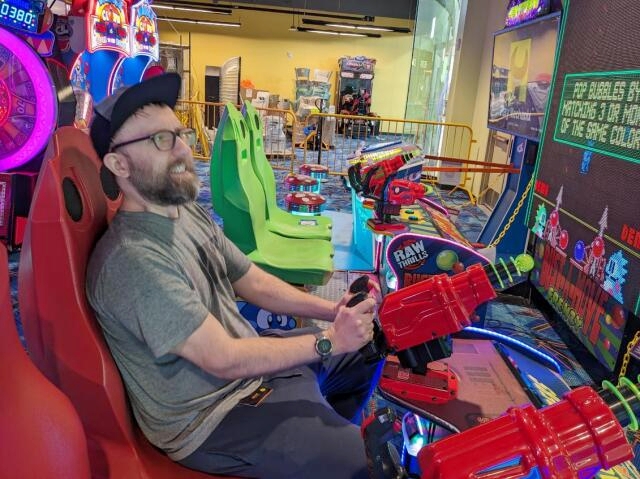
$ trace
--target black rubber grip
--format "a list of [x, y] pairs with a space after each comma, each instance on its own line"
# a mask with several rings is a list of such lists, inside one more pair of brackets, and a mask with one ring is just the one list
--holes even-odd
[[357, 293], [347, 302], [346, 307], [352, 307], [356, 305], [365, 300], [368, 296], [368, 292], [365, 292], [361, 291]]
[[349, 293], [354, 294], [362, 292], [368, 293], [369, 289], [368, 285], [369, 283], [369, 278], [367, 275], [363, 275], [353, 281], [349, 287]]

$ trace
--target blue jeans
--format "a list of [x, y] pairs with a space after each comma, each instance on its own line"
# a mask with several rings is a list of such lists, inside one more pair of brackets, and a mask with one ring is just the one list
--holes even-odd
[[208, 473], [265, 479], [327, 479], [368, 479], [365, 449], [359, 427], [349, 421], [358, 417], [371, 391], [379, 365], [365, 365], [359, 352], [330, 358], [324, 363], [320, 361], [265, 378], [264, 384], [273, 390], [259, 406], [252, 406], [240, 404], [231, 410], [216, 429], [195, 452], [179, 462], [187, 467]]

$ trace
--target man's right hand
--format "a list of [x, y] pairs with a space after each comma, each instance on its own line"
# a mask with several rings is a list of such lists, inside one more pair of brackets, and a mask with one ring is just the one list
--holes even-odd
[[366, 299], [352, 307], [347, 307], [345, 304], [339, 307], [335, 320], [326, 332], [331, 340], [333, 347], [333, 354], [338, 354], [358, 351], [363, 346], [373, 339], [373, 319], [375, 310], [377, 303], [375, 299], [371, 297], [367, 297]]

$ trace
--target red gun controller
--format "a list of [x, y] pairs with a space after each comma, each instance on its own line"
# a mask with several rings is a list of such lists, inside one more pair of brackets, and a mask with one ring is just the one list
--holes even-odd
[[[462, 272], [451, 276], [444, 274], [436, 275], [386, 295], [379, 306], [374, 340], [360, 350], [369, 362], [381, 360], [391, 353], [397, 356], [386, 361], [379, 384], [381, 389], [393, 396], [407, 400], [434, 403], [444, 403], [456, 397], [458, 388], [457, 379], [446, 364], [434, 362], [452, 355], [448, 335], [460, 331], [470, 325], [474, 310], [480, 305], [496, 297], [495, 288], [509, 286], [518, 278], [531, 269], [532, 262], [530, 257], [523, 255], [509, 262], [494, 266], [472, 265]], [[505, 276], [498, 277], [501, 269]]]
[[415, 204], [417, 200], [424, 197], [425, 193], [425, 188], [423, 184], [401, 179], [391, 179], [386, 185], [385, 189], [386, 195], [385, 199], [376, 199], [376, 217], [367, 220], [367, 225], [372, 231], [382, 234], [395, 234], [409, 230], [407, 225], [391, 218], [391, 216], [399, 214], [402, 206]]
[[[638, 388], [625, 378], [621, 384], [628, 386], [613, 393], [609, 390], [595, 391], [586, 385], [568, 392], [561, 401], [539, 410], [530, 405], [509, 409], [505, 415], [429, 445], [420, 450], [418, 457], [422, 479], [513, 479], [525, 477], [536, 466], [542, 479], [584, 479], [593, 477], [599, 470], [610, 468], [634, 457], [632, 450], [626, 439], [623, 427], [633, 421], [640, 410], [640, 398], [634, 393]], [[513, 459], [519, 459], [515, 464], [499, 466]]]

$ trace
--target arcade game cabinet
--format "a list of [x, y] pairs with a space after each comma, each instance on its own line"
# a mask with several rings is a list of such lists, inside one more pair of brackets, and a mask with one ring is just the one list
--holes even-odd
[[[514, 9], [510, 8], [506, 23], [509, 27], [494, 34], [490, 98], [487, 128], [514, 135], [514, 139], [509, 156], [509, 165], [518, 169], [520, 173], [508, 173], [504, 188], [484, 227], [476, 239], [478, 243], [495, 245], [499, 256], [516, 254], [525, 250], [527, 234], [525, 202], [533, 186], [532, 178], [536, 164], [536, 157], [544, 122], [556, 54], [558, 32], [560, 23], [560, 11], [538, 17], [524, 14], [524, 9], [517, 10], [518, 14], [511, 13]], [[549, 1], [542, 13], [549, 10]]]
[[[339, 114], [344, 115], [371, 116], [372, 87], [376, 59], [360, 56], [354, 57], [340, 57], [339, 62], [338, 82], [337, 86], [338, 92], [336, 96], [337, 104], [336, 110]], [[363, 137], [365, 134], [359, 134], [360, 129], [375, 126], [367, 125], [363, 122], [341, 119], [337, 130], [353, 137]], [[370, 131], [370, 135], [378, 133]]]
[[159, 61], [159, 40], [156, 16], [148, 0], [142, 0], [132, 5], [126, 0], [74, 0], [68, 22], [72, 29], [71, 38], [76, 47], [80, 39], [84, 39], [79, 52], [70, 68], [70, 77], [74, 90], [89, 92], [93, 102], [98, 102], [121, 87], [131, 85], [141, 81], [147, 69]]
[[62, 125], [72, 123], [75, 112], [75, 102], [73, 95], [69, 96], [68, 82], [65, 75], [58, 75], [57, 63], [51, 57], [55, 36], [50, 32], [53, 16], [41, 1], [0, 0], [0, 240], [10, 249], [20, 244], [43, 152], [56, 125]]

